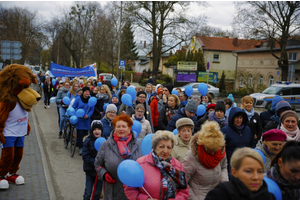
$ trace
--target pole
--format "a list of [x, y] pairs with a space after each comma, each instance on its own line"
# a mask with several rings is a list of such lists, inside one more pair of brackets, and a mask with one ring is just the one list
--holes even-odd
[[11, 64], [13, 64], [13, 60], [12, 47], [12, 43], [10, 43], [10, 54], [11, 60]]
[[[118, 65], [119, 65], [120, 57], [121, 40], [121, 30], [122, 14], [122, 2], [121, 0], [121, 4], [120, 17], [119, 29], [118, 38], [118, 43], [119, 41], [118, 48]], [[117, 76], [119, 80], [119, 88], [121, 88], [121, 80], [123, 79], [120, 79], [119, 74], [119, 66], [117, 68]], [[121, 78], [122, 76], [122, 70], [121, 72]]]

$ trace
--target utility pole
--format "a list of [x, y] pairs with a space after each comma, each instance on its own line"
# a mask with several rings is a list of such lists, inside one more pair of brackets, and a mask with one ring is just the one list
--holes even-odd
[[[118, 48], [118, 62], [117, 62], [119, 66], [120, 57], [121, 40], [121, 32], [122, 16], [122, 2], [121, 0], [121, 4], [120, 17], [119, 29], [118, 38], [118, 43], [119, 41]], [[121, 88], [121, 83], [119, 75], [119, 67], [118, 65], [117, 68], [117, 77], [119, 80], [119, 88]]]

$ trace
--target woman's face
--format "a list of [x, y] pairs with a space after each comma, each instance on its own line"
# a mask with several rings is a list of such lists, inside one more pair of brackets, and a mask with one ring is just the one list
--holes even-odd
[[184, 94], [180, 93], [179, 92], [179, 96], [178, 96], [181, 102], [186, 101], [187, 98], [186, 98]]
[[170, 94], [169, 90], [165, 87], [163, 89], [163, 94], [167, 96], [171, 95]]
[[151, 92], [152, 88], [152, 86], [151, 85], [147, 85], [146, 88], [146, 90], [149, 94]]
[[292, 184], [298, 182], [300, 179], [300, 160], [294, 161], [283, 163], [281, 158], [278, 159], [278, 164], [280, 171], [280, 173], [285, 180], [289, 183]]
[[205, 103], [209, 103], [209, 98], [206, 96], [202, 96], [202, 102]]
[[140, 103], [144, 103], [146, 100], [146, 95], [145, 94], [141, 94], [138, 96], [138, 100]]
[[110, 111], [106, 113], [107, 118], [110, 118], [108, 119], [113, 120], [116, 116], [117, 113], [114, 111]]
[[246, 101], [248, 102], [243, 102], [242, 105], [248, 112], [253, 108], [253, 102], [251, 101]]
[[225, 108], [226, 110], [231, 107], [230, 106], [228, 103], [227, 103], [225, 103]]
[[71, 88], [70, 87], [70, 84], [69, 83], [65, 83], [64, 87], [67, 89]]
[[174, 108], [176, 104], [175, 98], [172, 96], [171, 95], [168, 99], [168, 106], [172, 108]]
[[279, 141], [264, 141], [264, 143], [267, 147], [271, 153], [276, 154], [278, 154], [282, 148], [283, 146], [283, 142]]
[[76, 83], [73, 85], [74, 91], [78, 91], [77, 90], [79, 87], [80, 86]]
[[243, 121], [243, 116], [238, 116], [234, 117], [234, 125], [237, 125], [235, 126], [240, 127]]
[[82, 90], [78, 92], [77, 95], [80, 96], [81, 95], [83, 91]]
[[100, 88], [100, 93], [103, 94], [107, 93], [106, 92], [105, 88], [103, 87]]
[[127, 122], [120, 120], [122, 121], [118, 121], [116, 124], [115, 129], [115, 134], [119, 137], [126, 137], [130, 134], [131, 128], [129, 128]]
[[155, 86], [152, 86], [152, 92], [155, 92]]
[[128, 87], [128, 83], [126, 81], [124, 84], [125, 87]]
[[284, 119], [283, 124], [284, 128], [285, 128], [289, 131], [295, 131], [297, 128], [298, 121], [297, 120], [295, 117], [288, 117]]
[[113, 97], [112, 99], [112, 103], [116, 104], [117, 102], [118, 104], [119, 100], [117, 97]]
[[223, 111], [219, 110], [217, 110], [216, 112], [215, 110], [215, 115], [218, 119], [222, 119], [223, 118], [225, 113]]
[[178, 133], [181, 139], [185, 142], [189, 142], [191, 138], [192, 134], [192, 128], [188, 126], [183, 126]]
[[241, 180], [248, 189], [253, 192], [258, 191], [261, 186], [263, 181], [263, 177], [264, 169], [262, 165], [255, 159], [250, 157], [246, 157], [242, 159], [242, 162], [240, 167], [237, 171], [233, 168], [231, 169], [232, 175]]
[[144, 112], [146, 112], [142, 109], [140, 108], [137, 110], [136, 110], [135, 114], [136, 112], [136, 117], [138, 118], [142, 118], [144, 116]]
[[166, 160], [166, 159], [170, 158], [172, 149], [172, 141], [170, 140], [160, 140], [158, 143], [158, 144], [154, 150], [156, 152], [157, 156], [162, 158], [162, 160]]
[[87, 90], [83, 93], [83, 97], [86, 98], [88, 98], [90, 94], [90, 92], [91, 91]]
[[89, 82], [87, 82], [87, 87], [91, 87], [91, 83]]

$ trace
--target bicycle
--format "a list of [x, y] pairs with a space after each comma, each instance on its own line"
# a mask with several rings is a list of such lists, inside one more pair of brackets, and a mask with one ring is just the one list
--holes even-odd
[[69, 120], [69, 116], [65, 115], [62, 116], [65, 117], [65, 122], [63, 135], [64, 143], [64, 148], [66, 149], [68, 148], [68, 144], [70, 140], [69, 131], [70, 122]]
[[75, 153], [75, 151], [77, 144], [77, 131], [75, 125], [71, 124], [69, 120], [70, 120], [70, 116], [64, 115], [62, 116], [65, 117], [65, 124], [63, 137], [64, 139], [64, 146], [66, 150], [68, 147], [69, 142], [70, 144], [69, 148], [70, 150], [70, 156], [73, 157]]

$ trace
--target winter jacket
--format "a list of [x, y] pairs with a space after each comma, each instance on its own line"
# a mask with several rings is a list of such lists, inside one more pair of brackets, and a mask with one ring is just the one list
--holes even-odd
[[159, 112], [158, 125], [158, 130], [166, 130], [168, 124], [168, 120], [167, 111], [172, 113], [172, 116], [176, 114], [179, 108], [178, 107], [177, 105], [174, 109], [172, 109], [166, 104], [167, 105], [163, 105]]
[[259, 139], [260, 141], [260, 139], [262, 135], [262, 127], [259, 115], [257, 112], [254, 112], [254, 114], [250, 120], [248, 120], [248, 124], [247, 125], [250, 129], [252, 133], [253, 136], [253, 138], [255, 133], [257, 135], [257, 139], [255, 139], [256, 144]]
[[[103, 180], [105, 185], [104, 190], [104, 198], [102, 199], [109, 200], [128, 200], [124, 193], [123, 183], [119, 179], [117, 173], [117, 169], [120, 163], [125, 159], [121, 156], [117, 145], [113, 138], [113, 135], [111, 134], [107, 141], [103, 142], [97, 154], [94, 165], [96, 170], [100, 167], [98, 174], [99, 179]], [[132, 155], [126, 159], [136, 160], [143, 155], [142, 154], [140, 148], [140, 141], [137, 140], [134, 133], [131, 133], [132, 137], [131, 141], [127, 145]], [[104, 176], [107, 171], [113, 179], [117, 181], [117, 183], [111, 184], [105, 181]]]
[[172, 150], [172, 154], [171, 152], [172, 157], [178, 160], [182, 163], [183, 159], [187, 153], [190, 149], [190, 145], [189, 141], [188, 143], [183, 141], [179, 135], [177, 134], [175, 137], [175, 144]]
[[256, 146], [256, 149], [258, 149], [263, 152], [264, 156], [265, 156], [264, 169], [264, 173], [268, 172], [270, 170], [271, 162], [273, 158], [272, 159], [268, 153], [267, 153], [266, 149], [267, 149], [266, 145], [263, 144], [259, 141]]
[[[142, 126], [142, 130], [141, 131], [138, 135], [138, 139], [142, 140], [146, 135], [153, 133], [152, 130], [151, 126], [149, 121], [145, 119], [144, 115], [143, 118], [140, 122]], [[133, 121], [137, 120], [135, 119], [135, 115], [132, 115], [132, 121]]]
[[102, 94], [100, 93], [96, 95], [97, 101], [96, 105], [94, 107], [94, 112], [92, 116], [93, 120], [99, 120], [103, 117], [100, 114], [100, 112], [103, 112], [103, 105], [109, 101], [109, 95], [105, 93], [106, 94]]
[[[141, 166], [144, 172], [144, 184], [143, 186], [147, 192], [151, 195], [152, 198], [161, 200], [164, 198], [164, 194], [162, 186], [161, 172], [155, 164], [152, 157], [152, 153], [149, 154], [144, 156], [138, 159], [137, 161]], [[149, 197], [146, 193], [142, 188], [135, 188], [124, 185], [125, 193], [128, 199], [147, 200]], [[173, 200], [184, 200], [188, 199], [189, 193], [189, 188], [187, 187], [188, 188], [184, 189], [177, 190], [175, 199]], [[177, 169], [183, 171], [183, 167], [181, 163], [177, 160], [173, 158], [171, 160], [171, 165]]]
[[276, 129], [281, 126], [279, 125], [281, 124], [279, 120], [279, 118], [276, 114], [272, 116], [270, 120], [265, 126], [263, 130], [263, 132], [265, 132], [272, 129]]
[[114, 129], [113, 130], [112, 120], [110, 120], [106, 117], [102, 118], [101, 120], [103, 128], [103, 132], [102, 135], [105, 139], [109, 139], [108, 138]]
[[224, 127], [228, 124], [228, 118], [225, 114], [224, 116], [224, 120], [221, 121], [221, 120], [216, 117], [215, 112], [216, 111], [211, 111], [208, 115], [209, 122], [210, 121], [214, 121], [218, 123], [220, 127], [220, 129]]
[[[231, 157], [235, 149], [241, 147], [249, 147], [254, 148], [255, 146], [255, 141], [251, 132], [251, 129], [247, 126], [248, 122], [247, 114], [241, 109], [237, 107], [233, 107], [229, 115], [228, 121], [228, 125], [222, 128], [221, 131], [225, 136], [226, 146], [226, 152], [228, 168], [228, 174], [230, 174], [230, 168], [231, 170], [230, 161]], [[240, 134], [234, 124], [234, 117], [238, 114], [242, 114], [243, 116], [243, 120], [242, 125], [243, 123], [244, 127], [241, 131], [241, 133]]]
[[44, 93], [51, 93], [53, 89], [53, 86], [51, 82], [50, 84], [50, 91], [48, 92], [48, 85], [49, 83], [48, 82], [44, 82], [43, 87], [43, 89]]
[[[158, 124], [159, 118], [158, 103], [159, 100], [157, 96], [154, 96], [150, 104], [151, 112], [151, 116], [154, 129], [155, 128], [159, 126], [159, 122]], [[163, 128], [162, 130], [164, 130]]]
[[221, 183], [215, 188], [208, 193], [205, 199], [206, 200], [275, 200], [275, 199], [274, 195], [268, 192], [268, 187], [265, 181], [263, 181], [263, 183], [259, 190], [255, 192], [250, 191], [244, 184], [241, 180], [235, 177], [231, 177], [231, 180], [228, 182]]
[[67, 95], [71, 100], [77, 97], [78, 96], [75, 92], [75, 96], [69, 91]]
[[[186, 113], [185, 112], [185, 108], [182, 108], [178, 110], [177, 113], [170, 118], [166, 131], [167, 130], [172, 132], [175, 128], [176, 130], [176, 121], [181, 118], [186, 117], [187, 117]], [[196, 126], [195, 126], [197, 122], [197, 117], [195, 115], [191, 118], [190, 118], [194, 123], [195, 129], [194, 127], [194, 132], [192, 133], [196, 133], [198, 130]]]
[[65, 87], [61, 87], [63, 88], [60, 88], [57, 94], [56, 101], [56, 102], [58, 105], [58, 107], [63, 107], [67, 108], [69, 106], [62, 103], [61, 102], [64, 97], [66, 97], [69, 91], [70, 90], [65, 88]]
[[199, 160], [197, 139], [198, 141], [199, 132], [192, 137], [190, 145], [191, 145], [191, 149], [187, 153], [185, 157], [182, 162], [186, 176], [189, 186], [189, 200], [203, 200], [209, 191], [215, 188], [219, 183], [223, 182], [228, 181], [227, 164], [226, 155], [214, 169], [208, 169], [203, 166]]
[[205, 112], [205, 113], [201, 118], [197, 120], [196, 127], [199, 129], [197, 130], [201, 130], [201, 128], [202, 124], [203, 124], [207, 121], [209, 117], [209, 113], [207, 112]]
[[90, 130], [91, 118], [92, 115], [94, 111], [94, 107], [90, 107], [89, 108], [88, 103], [83, 103], [80, 96], [78, 96], [75, 100], [73, 105], [72, 106], [75, 110], [82, 109], [83, 109], [85, 114], [84, 116], [87, 115], [88, 117], [87, 119], [83, 118], [78, 118], [78, 122], [76, 124], [76, 129], [81, 130]]
[[270, 110], [270, 107], [268, 110], [260, 113], [260, 119], [262, 124], [262, 128], [264, 128], [266, 124], [270, 121], [271, 117], [276, 113], [274, 111]]
[[127, 106], [126, 105], [122, 103], [120, 106], [120, 107], [118, 111], [118, 115], [121, 115], [122, 114], [122, 110], [123, 111], [127, 112], [126, 111]]
[[226, 108], [225, 115], [228, 117], [230, 113], [230, 112], [233, 107], [232, 105], [231, 108], [230, 106], [227, 110]]

